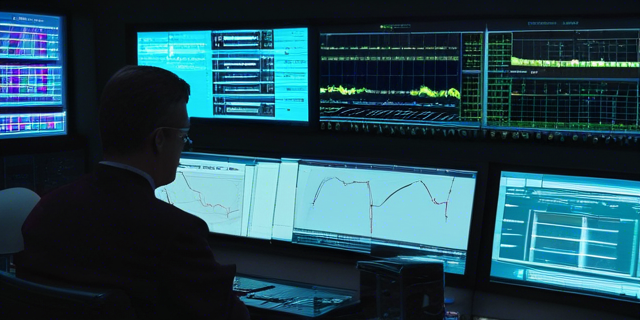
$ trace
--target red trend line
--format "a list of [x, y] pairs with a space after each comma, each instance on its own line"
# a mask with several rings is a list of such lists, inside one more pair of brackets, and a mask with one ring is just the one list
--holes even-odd
[[328, 177], [323, 179], [318, 188], [312, 202], [313, 207], [318, 198], [325, 183], [329, 181], [334, 179], [339, 181], [345, 186], [356, 184], [366, 184], [368, 189], [369, 195], [369, 208], [370, 230], [371, 234], [373, 231], [373, 207], [381, 207], [393, 196], [400, 191], [404, 189], [417, 183], [421, 183], [426, 190], [433, 204], [438, 205], [445, 205], [445, 223], [448, 219], [448, 215], [447, 211], [453, 186], [455, 179], [455, 177], [452, 178], [452, 182], [448, 193], [447, 200], [439, 202], [432, 194], [426, 184], [422, 180], [418, 180], [401, 187], [397, 189], [387, 196], [384, 201], [377, 205], [373, 203], [373, 198], [372, 191], [370, 185], [370, 181], [355, 181], [347, 182], [337, 177]]
[[[213, 211], [216, 207], [218, 207], [223, 208], [226, 212], [226, 217], [228, 218], [230, 213], [238, 211], [239, 210], [232, 210], [228, 207], [226, 207], [220, 204], [211, 204], [206, 202], [202, 193], [192, 188], [186, 178], [184, 174], [184, 173], [179, 171], [178, 173], [180, 173], [186, 184], [189, 190], [193, 192], [198, 194], [198, 200], [203, 207], [211, 207]], [[164, 187], [164, 191], [167, 195], [167, 199], [170, 204], [175, 205], [169, 199], [168, 193]]]

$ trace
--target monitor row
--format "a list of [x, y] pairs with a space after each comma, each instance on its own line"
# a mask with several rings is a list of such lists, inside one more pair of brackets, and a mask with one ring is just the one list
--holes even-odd
[[[411, 127], [503, 128], [640, 134], [639, 90], [640, 86], [640, 20], [591, 19], [539, 19], [514, 21], [451, 21], [387, 24], [327, 25], [323, 24], [292, 27], [254, 27], [250, 24], [231, 29], [218, 27], [191, 29], [185, 26], [160, 28], [140, 26], [135, 28], [135, 63], [162, 67], [177, 73], [191, 85], [192, 93], [188, 109], [190, 116], [230, 122], [243, 121], [310, 126], [314, 122], [350, 124], [366, 131], [388, 125]], [[0, 12], [0, 138], [25, 137], [67, 133], [67, 104], [66, 35], [64, 17], [6, 12]]]
[[[477, 175], [475, 171], [305, 159], [271, 159], [195, 153], [183, 153], [174, 183], [155, 189], [158, 198], [201, 218], [207, 223], [211, 232], [243, 237], [273, 240], [358, 252], [375, 256], [407, 256], [433, 258], [443, 261], [446, 273], [465, 274]], [[620, 179], [529, 172], [501, 171], [491, 254], [491, 279], [498, 281], [599, 295], [640, 302], [640, 182]]]
[[536, 21], [518, 21], [482, 24], [470, 22], [461, 25], [415, 23], [258, 29], [227, 29], [197, 30], [180, 28], [156, 30], [139, 29], [136, 33], [137, 64], [159, 66], [175, 72], [192, 85], [192, 99], [188, 105], [189, 116], [202, 118], [256, 120], [301, 123], [310, 122], [310, 114], [318, 114], [320, 121], [347, 124], [507, 128], [628, 133], [639, 133], [640, 21], [585, 21], [552, 19]]

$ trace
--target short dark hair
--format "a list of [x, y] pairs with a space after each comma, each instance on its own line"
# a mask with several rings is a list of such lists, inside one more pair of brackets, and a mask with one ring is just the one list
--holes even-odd
[[129, 154], [142, 148], [146, 137], [158, 127], [170, 125], [165, 123], [175, 112], [175, 107], [182, 101], [188, 102], [190, 87], [185, 81], [172, 72], [161, 68], [149, 66], [125, 66], [113, 75], [106, 85], [101, 96], [99, 110], [99, 123], [103, 152], [109, 154]]

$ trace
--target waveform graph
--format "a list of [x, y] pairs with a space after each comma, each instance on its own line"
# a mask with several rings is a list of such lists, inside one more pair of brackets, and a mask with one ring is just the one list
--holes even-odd
[[222, 233], [240, 236], [242, 228], [244, 187], [244, 166], [238, 165], [231, 166], [227, 164], [218, 166], [188, 166], [191, 168], [179, 168], [175, 181], [168, 185], [156, 189], [156, 197], [185, 211], [201, 218], [206, 222], [211, 232]]
[[473, 178], [467, 177], [394, 171], [300, 165], [294, 227], [301, 229], [350, 235], [460, 249], [466, 250], [475, 182]]
[[[451, 90], [460, 91], [461, 34], [455, 33], [400, 33], [394, 34], [362, 33], [360, 34], [321, 34], [321, 87], [325, 89], [319, 93], [324, 104], [352, 104], [367, 105], [372, 107], [384, 105], [404, 106], [419, 105], [424, 107], [439, 106], [447, 106], [457, 109], [460, 104], [460, 96], [448, 94]], [[339, 87], [357, 91], [357, 94], [345, 94], [340, 90], [331, 90]], [[423, 88], [429, 90], [419, 91]]]

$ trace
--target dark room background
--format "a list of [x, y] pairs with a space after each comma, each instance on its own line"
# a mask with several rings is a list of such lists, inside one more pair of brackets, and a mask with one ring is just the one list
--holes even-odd
[[[148, 0], [76, 1], [72, 0], [46, 1], [1, 1], [0, 10], [15, 10], [45, 14], [49, 13], [66, 15], [68, 28], [69, 120], [69, 137], [59, 137], [46, 140], [26, 139], [0, 142], [0, 156], [12, 156], [30, 153], [53, 155], [66, 150], [76, 150], [84, 160], [74, 173], [90, 171], [101, 158], [97, 124], [97, 101], [102, 88], [113, 73], [126, 64], [132, 63], [128, 46], [131, 26], [150, 24], [224, 24], [246, 22], [252, 25], [293, 22], [305, 22], [316, 25], [394, 20], [466, 22], [475, 20], [568, 17], [598, 19], [640, 18], [640, 2], [636, 0], [528, 1], [486, 0], [430, 1], [365, 1], [270, 0], [156, 1]], [[473, 225], [478, 241], [468, 248], [478, 256], [483, 254], [482, 236], [493, 226], [484, 223], [486, 181], [492, 167], [505, 165], [608, 172], [640, 177], [640, 142], [605, 139], [572, 142], [569, 136], [564, 141], [544, 135], [540, 138], [521, 139], [503, 138], [499, 131], [493, 139], [488, 131], [486, 137], [464, 138], [455, 135], [414, 138], [398, 135], [358, 134], [315, 129], [298, 132], [271, 127], [219, 125], [215, 127], [194, 127], [191, 134], [196, 151], [270, 157], [300, 157], [470, 169], [479, 170]], [[482, 281], [483, 266], [473, 266], [477, 274], [446, 288], [449, 295], [456, 298], [453, 308], [468, 314], [509, 319], [608, 319], [638, 318], [638, 311], [616, 310], [601, 306], [605, 301], [553, 295], [553, 299], [539, 293], [520, 295], [493, 289]], [[272, 253], [257, 244], [237, 244], [213, 240], [213, 246], [222, 262], [237, 263], [239, 272], [353, 289], [358, 290], [358, 273], [354, 265], [343, 261], [322, 261], [276, 250]]]

